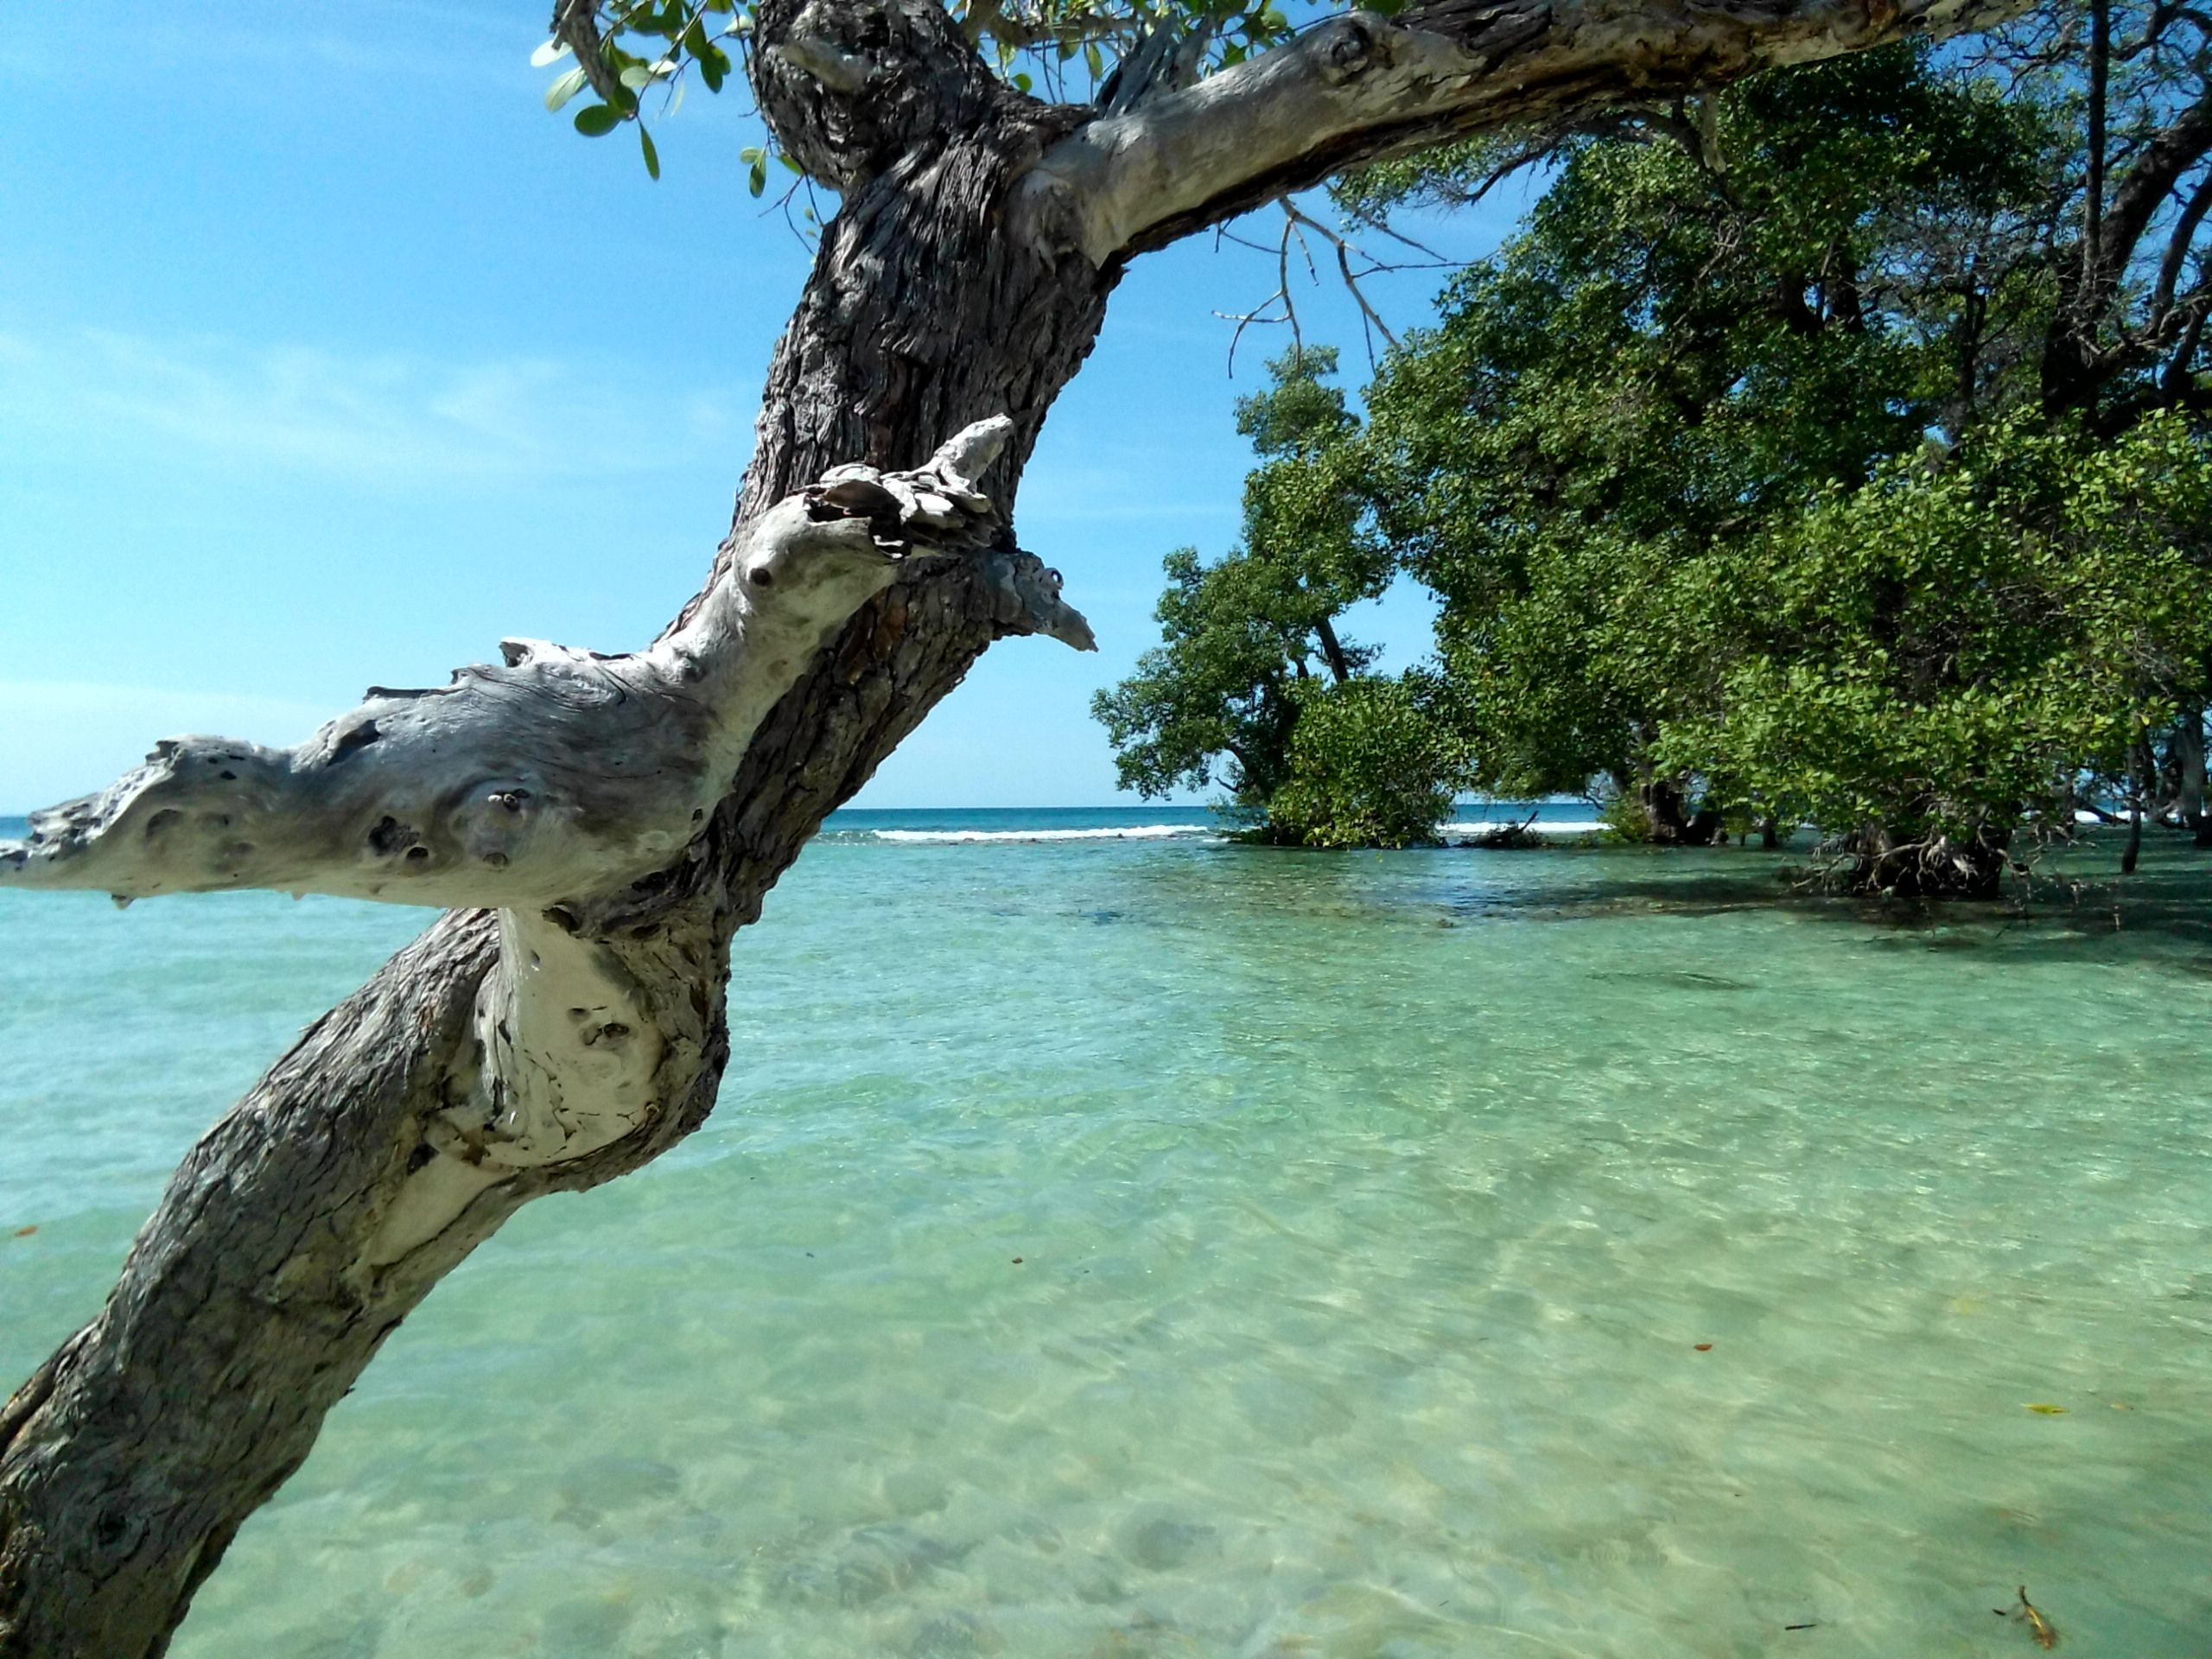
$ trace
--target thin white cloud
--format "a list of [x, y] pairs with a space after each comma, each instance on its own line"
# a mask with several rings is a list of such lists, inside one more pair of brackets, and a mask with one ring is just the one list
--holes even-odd
[[156, 739], [191, 733], [219, 734], [275, 745], [287, 745], [302, 739], [338, 710], [288, 699], [237, 693], [71, 681], [0, 681], [0, 816], [18, 814], [99, 789], [143, 759]]
[[180, 455], [406, 487], [658, 471], [700, 463], [726, 467], [745, 435], [744, 387], [709, 391], [595, 372], [558, 359], [520, 357], [448, 362], [412, 353], [351, 354], [297, 345], [257, 345], [219, 337], [164, 339], [111, 330], [78, 329], [41, 340], [0, 334], [0, 435], [18, 449], [66, 433], [73, 455], [118, 467], [142, 466]]

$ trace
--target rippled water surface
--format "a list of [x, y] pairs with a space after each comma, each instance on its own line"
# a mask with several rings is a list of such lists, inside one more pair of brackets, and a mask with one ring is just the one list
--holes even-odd
[[[559, 1656], [1936, 1656], [2035, 1653], [2012, 1605], [2022, 1584], [2075, 1653], [2152, 1659], [2212, 1652], [2212, 1121], [2205, 1100], [2212, 879], [2161, 848], [2116, 931], [2111, 902], [1927, 920], [1774, 899], [1770, 858], [1583, 850], [1306, 856], [1193, 837], [888, 841], [855, 820], [809, 851], [734, 953], [734, 1062], [718, 1115], [697, 1137], [639, 1176], [524, 1211], [395, 1335], [296, 1479], [242, 1534], [177, 1641], [184, 1659]], [[293, 1035], [421, 923], [410, 912], [245, 895], [148, 903], [0, 897], [0, 1388], [90, 1314], [180, 1153]]]

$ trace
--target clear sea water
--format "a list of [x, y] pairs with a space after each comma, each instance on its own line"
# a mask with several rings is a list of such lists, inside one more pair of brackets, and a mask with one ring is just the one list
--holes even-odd
[[[1320, 855], [1219, 844], [1194, 812], [845, 815], [806, 854], [735, 950], [734, 1063], [715, 1119], [662, 1164], [610, 1187], [525, 1211], [395, 1336], [293, 1483], [245, 1529], [179, 1637], [184, 1659], [661, 1656], [2026, 1656], [2020, 1585], [2081, 1656], [2197, 1659], [2212, 1650], [2212, 938], [2208, 866], [2158, 845], [2130, 897], [1931, 915], [1781, 899], [1770, 855], [1584, 849]], [[149, 903], [0, 893], [0, 1389], [92, 1313], [176, 1158], [283, 1046], [425, 919], [405, 910], [243, 894]], [[2073, 860], [2075, 875], [2109, 873], [2109, 848]]]

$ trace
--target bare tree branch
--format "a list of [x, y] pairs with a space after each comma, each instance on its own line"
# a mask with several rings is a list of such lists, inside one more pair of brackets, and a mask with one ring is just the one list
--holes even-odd
[[1911, 33], [1942, 33], [1998, 21], [2023, 8], [2021, 0], [1808, 0], [1770, 9], [1674, 0], [1620, 10], [1524, 0], [1447, 0], [1389, 19], [1355, 11], [1325, 21], [1292, 42], [1135, 111], [1094, 120], [1052, 146], [1023, 184], [1019, 205], [1046, 245], [1074, 248], [1101, 267], [1325, 178], [1347, 166], [1433, 144], [1478, 129], [1543, 122], [1588, 110], [1719, 86], [1762, 68], [1859, 49]]
[[[608, 894], [668, 864], [694, 838], [733, 775], [759, 721], [860, 607], [888, 587], [905, 556], [986, 547], [999, 524], [974, 479], [1003, 447], [1012, 425], [1002, 416], [965, 429], [917, 472], [886, 474], [863, 466], [842, 467], [750, 526], [743, 547], [683, 625], [642, 652], [617, 657], [518, 639], [502, 642], [505, 665], [464, 668], [446, 688], [411, 692], [372, 688], [368, 701], [289, 751], [198, 736], [162, 742], [143, 765], [100, 793], [33, 815], [27, 842], [0, 842], [0, 887], [99, 888], [126, 899], [167, 893], [264, 887], [432, 906], [546, 909]], [[1076, 618], [1059, 626], [1071, 639], [1088, 639]]]

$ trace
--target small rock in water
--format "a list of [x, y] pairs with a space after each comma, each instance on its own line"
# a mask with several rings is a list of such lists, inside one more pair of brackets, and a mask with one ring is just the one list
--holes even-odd
[[1125, 1552], [1137, 1565], [1154, 1571], [1166, 1571], [1183, 1566], [1215, 1535], [1214, 1528], [1200, 1523], [1160, 1516], [1138, 1525], [1130, 1532]]

